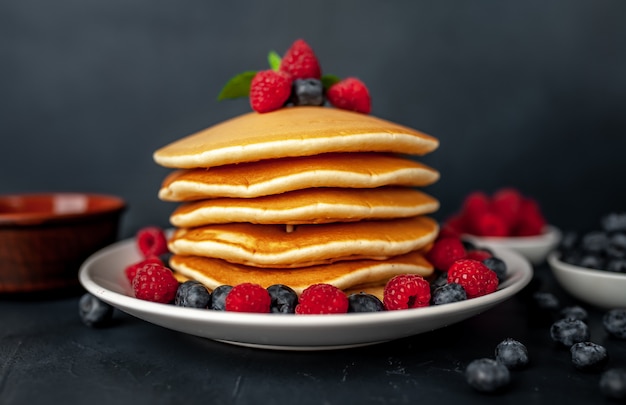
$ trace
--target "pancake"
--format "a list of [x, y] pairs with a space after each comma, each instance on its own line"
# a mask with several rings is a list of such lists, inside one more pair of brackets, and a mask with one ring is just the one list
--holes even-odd
[[307, 156], [331, 152], [392, 152], [416, 155], [423, 155], [438, 148], [438, 140], [431, 136], [404, 126], [368, 115], [334, 108], [297, 106], [292, 108], [283, 108], [269, 113], [261, 114], [253, 112], [238, 116], [178, 140], [154, 152], [153, 157], [157, 164], [172, 168], [187, 168], [208, 167], [292, 156]]
[[186, 203], [179, 206], [169, 218], [172, 225], [182, 228], [198, 227], [203, 225], [236, 222], [247, 222], [259, 224], [308, 224], [338, 222], [349, 222], [367, 219], [388, 219], [418, 216], [435, 212], [439, 207], [439, 201], [422, 191], [403, 187], [384, 187], [373, 189], [321, 188], [314, 188], [255, 198], [219, 198]]
[[270, 285], [280, 283], [290, 286], [299, 294], [307, 287], [316, 283], [328, 283], [344, 290], [356, 285], [383, 283], [390, 278], [398, 274], [418, 274], [425, 277], [433, 273], [433, 267], [418, 250], [404, 255], [396, 256], [384, 261], [372, 260], [359, 260], [339, 262], [332, 264], [290, 269], [267, 268], [263, 269], [232, 263], [218, 259], [195, 256], [188, 256], [174, 255], [170, 260], [170, 266], [185, 277], [199, 281], [210, 289], [214, 289], [220, 285], [235, 285], [246, 282], [256, 283], [266, 288]]
[[434, 240], [438, 232], [438, 223], [432, 219], [424, 216], [374, 221], [363, 221], [344, 223], [313, 224], [297, 225], [290, 233], [285, 225], [265, 225], [245, 223], [234, 223], [210, 225], [194, 228], [177, 228], [168, 242], [169, 250], [175, 254], [220, 258], [230, 262], [259, 267], [291, 268], [325, 264], [343, 260], [371, 259], [382, 260], [422, 248]]
[[265, 160], [256, 162], [199, 169], [176, 170], [166, 177], [159, 192], [159, 198], [165, 201], [189, 201], [208, 198], [225, 197], [250, 198], [315, 187], [331, 187], [372, 188], [391, 185], [415, 187], [430, 185], [439, 179], [438, 171], [416, 161], [391, 154], [379, 153], [333, 153], [314, 156]]

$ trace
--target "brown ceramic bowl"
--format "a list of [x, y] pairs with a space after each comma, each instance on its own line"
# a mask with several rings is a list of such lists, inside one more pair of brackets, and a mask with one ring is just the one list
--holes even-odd
[[75, 193], [46, 193], [40, 194], [0, 195], [0, 293], [15, 293], [58, 290], [70, 290], [79, 286], [78, 277], [78, 270], [83, 261], [94, 252], [116, 241], [118, 234], [121, 215], [126, 207], [124, 201], [118, 197], [103, 195]]

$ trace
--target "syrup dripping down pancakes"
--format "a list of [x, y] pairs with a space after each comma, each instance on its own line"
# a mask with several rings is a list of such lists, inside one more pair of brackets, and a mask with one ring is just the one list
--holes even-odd
[[347, 291], [367, 286], [382, 285], [396, 274], [413, 273], [428, 277], [434, 270], [422, 255], [438, 235], [438, 224], [427, 216], [439, 208], [438, 200], [419, 189], [438, 181], [439, 172], [413, 159], [431, 152], [439, 146], [437, 139], [421, 132], [371, 116], [338, 109], [321, 107], [293, 107], [262, 114], [252, 113], [242, 115], [176, 141], [156, 151], [153, 156], [157, 164], [174, 169], [164, 180], [159, 191], [159, 199], [180, 203], [169, 218], [175, 229], [168, 246], [173, 254], [170, 265], [174, 271], [185, 277], [198, 280], [211, 289], [223, 284], [234, 285], [244, 282], [256, 283], [266, 287], [273, 284], [286, 284], [299, 293], [310, 284], [329, 283]]

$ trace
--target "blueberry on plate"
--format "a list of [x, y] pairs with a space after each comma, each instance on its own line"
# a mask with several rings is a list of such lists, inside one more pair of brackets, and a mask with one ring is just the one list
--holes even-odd
[[482, 392], [494, 392], [502, 389], [510, 383], [510, 373], [508, 368], [503, 364], [495, 360], [487, 358], [475, 359], [466, 367], [465, 374], [466, 382], [475, 389]]
[[465, 290], [460, 284], [456, 283], [449, 283], [435, 289], [432, 294], [431, 299], [431, 305], [440, 305], [448, 303], [463, 301], [467, 299], [467, 295]]
[[208, 308], [211, 303], [211, 294], [203, 284], [195, 280], [189, 280], [180, 284], [177, 290], [174, 302], [174, 305], [183, 307], [196, 308]]
[[348, 295], [348, 313], [367, 312], [379, 312], [385, 310], [384, 306], [380, 299], [373, 295], [364, 292], [356, 293]]
[[285, 285], [279, 284], [275, 284], [268, 287], [267, 290], [271, 298], [270, 311], [272, 313], [295, 313], [295, 309], [298, 303], [298, 297], [296, 292], [291, 288]]
[[501, 259], [495, 256], [493, 256], [483, 260], [483, 264], [484, 264], [493, 271], [495, 272], [499, 282], [501, 283], [506, 279], [507, 269], [506, 263]]
[[225, 311], [225, 303], [226, 297], [233, 287], [229, 285], [221, 285], [217, 287], [212, 291], [212, 297], [211, 304], [208, 309], [219, 311]]
[[112, 319], [114, 309], [112, 306], [89, 293], [85, 293], [79, 300], [79, 315], [82, 322], [89, 327], [103, 327], [109, 325]]

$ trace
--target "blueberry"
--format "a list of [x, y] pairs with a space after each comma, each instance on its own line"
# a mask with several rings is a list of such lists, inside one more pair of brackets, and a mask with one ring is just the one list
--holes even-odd
[[510, 369], [520, 369], [527, 365], [529, 361], [527, 347], [517, 340], [511, 338], [507, 338], [496, 346], [495, 353], [496, 360], [503, 364]]
[[292, 100], [294, 105], [299, 106], [305, 105], [314, 106], [320, 106], [324, 104], [323, 85], [320, 80], [312, 78], [305, 79], [297, 79], [293, 81], [292, 88]]
[[601, 393], [610, 399], [625, 400], [626, 398], [626, 369], [622, 368], [613, 368], [605, 371], [601, 376], [599, 384]]
[[620, 233], [616, 233], [610, 237], [610, 239], [606, 251], [607, 256], [612, 259], [622, 259], [626, 258], [626, 233]]
[[559, 308], [560, 303], [557, 297], [553, 294], [549, 292], [544, 292], [538, 291], [533, 294], [533, 299], [538, 308], [543, 309], [551, 310], [555, 310]]
[[601, 219], [602, 229], [607, 232], [626, 232], [626, 212], [613, 212], [605, 216]]
[[89, 327], [103, 327], [109, 325], [112, 319], [114, 308], [108, 304], [89, 293], [85, 293], [79, 300], [79, 315], [82, 322]]
[[174, 302], [174, 305], [183, 307], [198, 308], [208, 308], [211, 303], [211, 294], [203, 284], [195, 280], [189, 280], [180, 284], [177, 290]]
[[233, 287], [229, 285], [221, 285], [217, 287], [212, 291], [212, 297], [211, 304], [209, 308], [213, 310], [220, 311], [225, 311], [225, 301], [226, 297]]
[[608, 261], [606, 265], [606, 270], [610, 272], [621, 273], [626, 273], [626, 258], [624, 259], [613, 259]]
[[507, 268], [506, 263], [501, 259], [495, 256], [493, 256], [483, 260], [483, 264], [484, 264], [493, 271], [495, 272], [499, 282], [503, 282], [506, 278]]
[[604, 269], [605, 265], [605, 259], [598, 254], [592, 253], [587, 253], [582, 256], [578, 261], [577, 265], [586, 268], [600, 270]]
[[289, 287], [281, 284], [275, 284], [268, 287], [267, 290], [271, 297], [270, 312], [273, 313], [295, 313], [295, 308], [298, 303], [298, 297], [296, 292]]
[[348, 295], [348, 312], [352, 313], [365, 312], [379, 312], [385, 310], [384, 306], [380, 299], [373, 295], [367, 293], [361, 292]]
[[437, 288], [432, 294], [431, 301], [432, 305], [438, 305], [455, 302], [463, 301], [467, 299], [467, 295], [465, 290], [460, 284], [456, 283], [449, 283]]
[[443, 286], [447, 284], [448, 273], [446, 272], [438, 272], [438, 274], [434, 280], [430, 283], [431, 295], [438, 288]]
[[583, 235], [581, 242], [581, 246], [586, 252], [591, 253], [600, 253], [604, 251], [608, 245], [609, 241], [608, 235], [602, 231], [592, 231]]
[[578, 241], [578, 233], [573, 231], [568, 231], [563, 234], [557, 250], [562, 251], [569, 251], [575, 249], [577, 245]]
[[567, 318], [556, 321], [550, 326], [550, 335], [553, 341], [562, 344], [563, 346], [570, 347], [576, 343], [588, 341], [590, 337], [590, 332], [586, 323], [578, 319], [571, 319]]
[[461, 240], [463, 241], [461, 241], [466, 251], [474, 250], [477, 248], [475, 244], [472, 242], [468, 240], [464, 239]]
[[580, 342], [574, 344], [570, 347], [571, 359], [574, 366], [578, 369], [585, 371], [599, 371], [605, 367], [608, 361], [608, 354], [606, 348], [600, 345], [590, 342]]
[[613, 309], [608, 311], [604, 314], [602, 319], [603, 325], [606, 331], [611, 335], [620, 339], [626, 339], [626, 309]]
[[570, 306], [562, 309], [560, 312], [561, 317], [565, 319], [577, 319], [586, 322], [588, 318], [588, 313], [585, 309], [577, 305], [573, 305], [575, 306]]
[[465, 371], [465, 377], [468, 384], [478, 391], [485, 392], [493, 392], [502, 389], [510, 383], [510, 373], [508, 368], [503, 364], [495, 360], [487, 358], [482, 358], [471, 361]]

